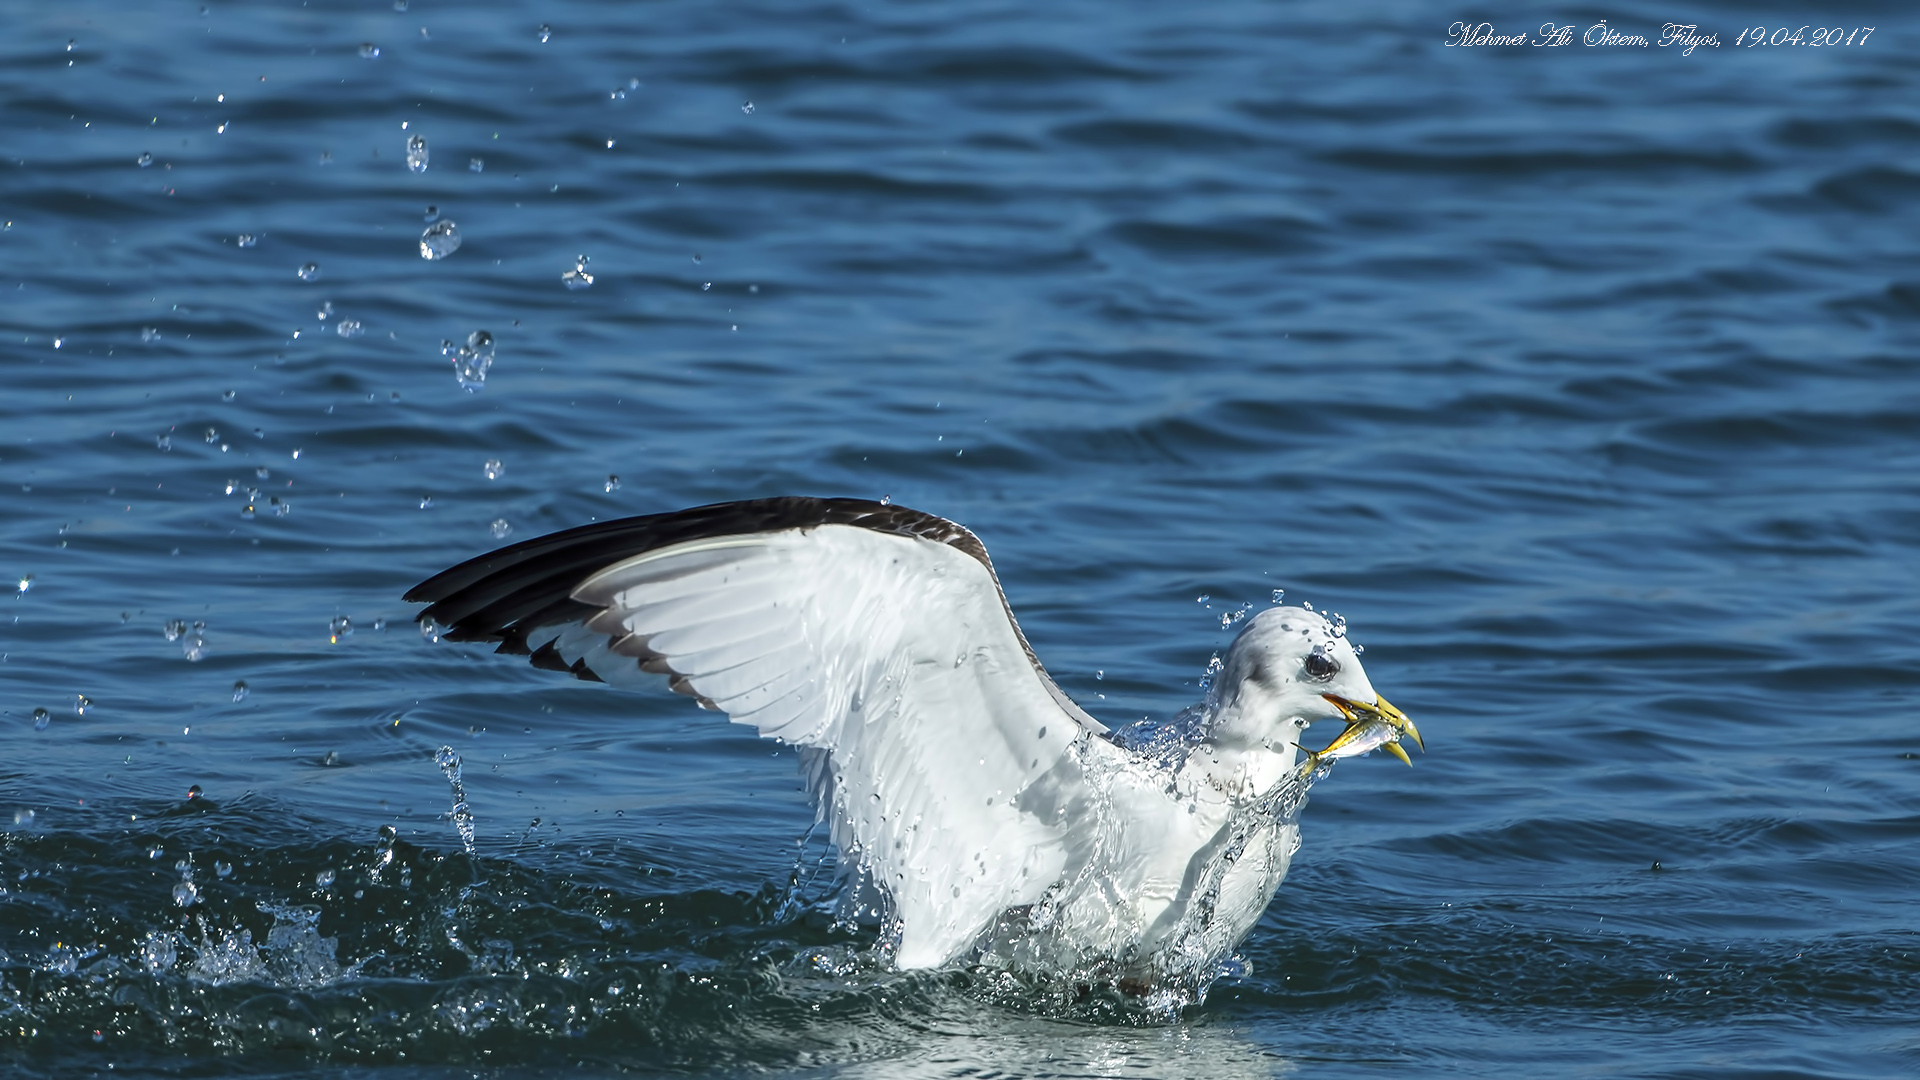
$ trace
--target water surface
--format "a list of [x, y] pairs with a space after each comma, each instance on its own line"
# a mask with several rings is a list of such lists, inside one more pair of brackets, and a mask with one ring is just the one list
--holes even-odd
[[[1920, 736], [1920, 488], [1919, 33], [1902, 4], [1859, 5], [1867, 45], [1734, 47], [1742, 26], [1802, 17], [1763, 5], [1694, 5], [1720, 48], [1447, 48], [1453, 19], [1608, 25], [1650, 35], [1682, 14], [1650, 6], [1437, 14], [1420, 4], [802, 4], [123, 4], [18, 8], [0, 59], [0, 569], [16, 590], [0, 623], [0, 1058], [15, 1075], [515, 1076], [616, 1071], [843, 1076], [1055, 1075], [1894, 1076], [1920, 1071]], [[1315, 790], [1291, 878], [1241, 952], [1253, 969], [1174, 1021], [1144, 1025], [1120, 1003], [1062, 1019], [981, 975], [891, 976], [859, 965], [863, 937], [781, 904], [810, 818], [789, 753], [660, 693], [623, 694], [417, 635], [399, 595], [424, 576], [503, 542], [591, 520], [778, 493], [880, 495], [967, 523], [987, 542], [1027, 634], [1062, 686], [1109, 724], [1170, 715], [1191, 700], [1228, 615], [1279, 590], [1347, 616], [1376, 686], [1417, 718], [1432, 750], [1411, 771], [1381, 757], [1343, 763]], [[484, 330], [495, 346], [484, 384], [469, 392], [446, 355]], [[477, 845], [463, 851], [439, 747], [459, 754]], [[429, 218], [457, 223], [459, 249], [422, 260]]]

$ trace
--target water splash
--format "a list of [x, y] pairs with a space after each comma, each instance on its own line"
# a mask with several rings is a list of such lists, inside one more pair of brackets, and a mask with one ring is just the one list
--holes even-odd
[[475, 851], [474, 819], [465, 795], [462, 780], [462, 765], [460, 757], [450, 746], [442, 746], [435, 753], [434, 760], [450, 784], [453, 804], [448, 816], [461, 839], [465, 852], [471, 856]]

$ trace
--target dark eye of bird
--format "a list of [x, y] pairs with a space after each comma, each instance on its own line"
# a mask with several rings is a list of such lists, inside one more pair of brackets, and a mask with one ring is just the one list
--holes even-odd
[[1303, 665], [1308, 676], [1317, 681], [1324, 681], [1333, 677], [1340, 669], [1339, 662], [1327, 655], [1323, 649], [1316, 648], [1304, 658]]

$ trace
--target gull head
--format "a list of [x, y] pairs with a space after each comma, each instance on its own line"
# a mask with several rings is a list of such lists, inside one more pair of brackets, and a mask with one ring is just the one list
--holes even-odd
[[1279, 752], [1298, 743], [1300, 729], [1316, 720], [1339, 719], [1350, 725], [1379, 720], [1422, 746], [1419, 733], [1410, 720], [1375, 691], [1354, 649], [1339, 628], [1314, 611], [1298, 607], [1274, 607], [1252, 617], [1228, 649], [1209, 693], [1215, 719], [1215, 742], [1245, 750], [1265, 749]]

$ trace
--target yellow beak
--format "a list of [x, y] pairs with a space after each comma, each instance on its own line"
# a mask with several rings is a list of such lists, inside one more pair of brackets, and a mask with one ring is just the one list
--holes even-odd
[[[1379, 697], [1371, 704], [1353, 701], [1331, 694], [1321, 695], [1340, 710], [1350, 725], [1369, 719], [1379, 719], [1389, 724], [1396, 730], [1409, 737], [1424, 751], [1424, 743], [1415, 725], [1407, 716], [1383, 697]], [[1396, 756], [1410, 763], [1402, 749]], [[1395, 745], [1389, 744], [1390, 750]]]

